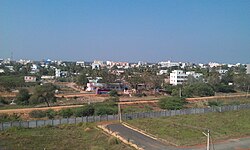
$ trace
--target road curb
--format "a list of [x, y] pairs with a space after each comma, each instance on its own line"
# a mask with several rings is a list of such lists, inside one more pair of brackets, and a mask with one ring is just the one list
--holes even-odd
[[123, 142], [124, 143], [132, 147], [133, 147], [138, 150], [144, 150], [144, 149], [135, 144], [128, 141], [119, 135], [119, 133], [115, 132], [113, 132], [107, 129], [106, 126], [107, 125], [98, 125], [97, 127], [101, 129], [106, 133], [108, 133], [108, 134], [117, 138]]
[[126, 127], [138, 132], [153, 139], [158, 141], [161, 142], [172, 145], [178, 147], [176, 146], [181, 146], [176, 144], [161, 138], [155, 136], [155, 135], [148, 133], [147, 132], [137, 128], [127, 123], [123, 122], [122, 121], [122, 125], [126, 126]]

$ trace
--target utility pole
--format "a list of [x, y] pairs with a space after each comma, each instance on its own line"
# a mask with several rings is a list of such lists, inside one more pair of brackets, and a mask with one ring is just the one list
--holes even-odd
[[209, 143], [210, 135], [210, 131], [208, 129], [207, 134], [203, 132], [202, 132], [207, 138], [207, 150], [211, 149], [209, 148], [210, 144]]
[[122, 122], [121, 115], [121, 109], [119, 101], [118, 103], [118, 112], [119, 122], [121, 123]]
[[179, 96], [181, 99], [182, 95], [182, 91], [180, 87], [179, 92]]
[[248, 86], [246, 96], [246, 98], [248, 98], [249, 88], [249, 84]]

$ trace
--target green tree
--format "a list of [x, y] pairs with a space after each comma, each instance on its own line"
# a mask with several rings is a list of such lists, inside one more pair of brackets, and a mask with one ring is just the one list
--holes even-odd
[[85, 73], [86, 72], [82, 72], [77, 78], [76, 84], [77, 82], [78, 85], [82, 85], [86, 86], [86, 85], [88, 82], [88, 80]]
[[19, 92], [19, 94], [18, 92], [16, 99], [17, 97], [17, 103], [23, 105], [28, 105], [29, 103], [29, 99], [31, 95], [30, 95], [28, 90], [26, 89], [20, 89]]
[[237, 89], [244, 91], [245, 91], [249, 90], [250, 84], [250, 74], [242, 74], [244, 73], [236, 75], [235, 74], [233, 81], [234, 79], [234, 83]]
[[33, 94], [30, 99], [30, 102], [36, 104], [45, 102], [49, 108], [50, 105], [50, 102], [54, 102], [56, 101], [55, 94], [56, 87], [54, 85], [50, 84], [46, 84], [42, 85], [36, 86]]
[[184, 105], [187, 103], [184, 98], [176, 97], [167, 97], [160, 99], [158, 103], [159, 107], [162, 109], [174, 110], [178, 110], [184, 108]]
[[185, 97], [190, 97], [201, 96], [199, 97], [206, 96], [213, 96], [215, 94], [214, 90], [209, 84], [203, 83], [197, 83], [189, 85], [183, 87], [182, 94]]

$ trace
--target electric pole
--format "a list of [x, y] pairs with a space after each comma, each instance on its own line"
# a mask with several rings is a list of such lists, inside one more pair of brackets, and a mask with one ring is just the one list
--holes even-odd
[[207, 150], [211, 149], [209, 148], [210, 144], [209, 143], [210, 135], [210, 131], [208, 129], [207, 134], [203, 132], [202, 132], [207, 138]]

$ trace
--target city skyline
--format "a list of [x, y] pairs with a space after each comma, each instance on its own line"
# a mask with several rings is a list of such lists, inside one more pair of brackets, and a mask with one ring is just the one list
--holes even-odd
[[11, 57], [11, 52], [14, 59], [25, 59], [40, 60], [48, 58], [55, 60], [82, 60], [86, 61], [99, 60], [107, 60], [136, 62], [140, 61], [155, 62], [170, 60], [175, 61], [203, 63], [209, 62], [230, 63], [249, 63], [250, 49], [250, 17], [250, 1], [243, 0], [237, 1], [221, 0], [223, 1], [200, 1], [196, 0], [188, 1], [181, 0], [173, 1], [151, 1], [147, 0], [143, 1], [134, 1], [130, 0], [124, 1], [102, 1], [98, 0], [92, 1], [87, 0], [81, 1], [69, 1], [65, 0], [57, 1], [40, 0], [34, 1], [29, 0], [19, 1], [0, 0], [0, 57], [3, 58]]

